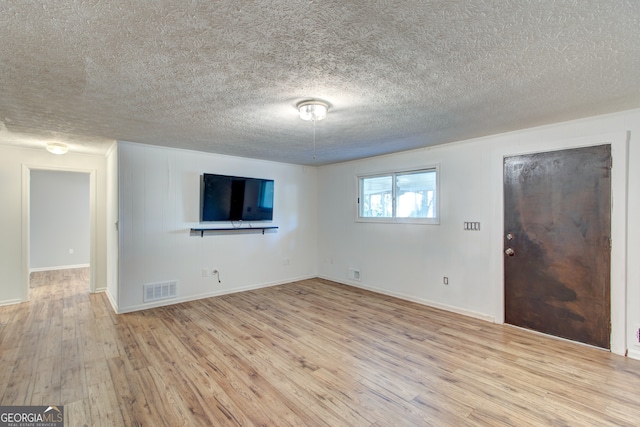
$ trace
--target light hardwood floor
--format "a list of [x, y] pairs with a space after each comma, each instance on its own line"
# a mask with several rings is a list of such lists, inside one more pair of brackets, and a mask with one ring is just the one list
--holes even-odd
[[603, 426], [640, 425], [640, 363], [603, 351], [489, 323], [317, 279], [128, 314], [114, 315], [105, 294], [88, 294], [87, 269], [33, 274], [31, 302], [0, 308], [0, 405], [64, 405], [68, 426], [87, 425], [209, 426], [213, 425], [330, 426], [395, 426], [540, 425]]

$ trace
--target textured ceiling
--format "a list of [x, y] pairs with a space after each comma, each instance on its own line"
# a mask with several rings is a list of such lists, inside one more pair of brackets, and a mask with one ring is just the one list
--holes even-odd
[[[0, 143], [37, 146], [49, 140], [67, 141], [73, 151], [104, 152], [110, 141], [121, 140], [302, 164], [324, 164], [454, 141], [631, 108], [640, 107], [640, 1], [636, 0], [435, 0], [375, 1], [333, 0], [191, 0], [60, 0], [26, 1], [0, 2]], [[328, 118], [316, 123], [316, 160], [313, 147], [313, 123], [300, 120], [294, 107], [299, 101], [316, 98], [330, 103]]]

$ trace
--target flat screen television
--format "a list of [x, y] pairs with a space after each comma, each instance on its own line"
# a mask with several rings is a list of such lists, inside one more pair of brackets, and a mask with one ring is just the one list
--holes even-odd
[[273, 218], [274, 180], [212, 174], [204, 173], [201, 178], [201, 222], [226, 221], [271, 221]]

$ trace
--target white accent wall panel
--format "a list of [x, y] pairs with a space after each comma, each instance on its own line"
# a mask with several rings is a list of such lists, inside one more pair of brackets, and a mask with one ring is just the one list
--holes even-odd
[[[143, 302], [143, 284], [175, 280], [179, 283], [177, 299], [156, 304], [160, 305], [288, 282], [317, 275], [317, 187], [316, 168], [129, 143], [118, 142], [119, 230], [119, 272], [118, 307], [121, 312], [132, 311], [152, 306]], [[275, 180], [274, 219], [268, 224], [280, 227], [276, 231], [263, 234], [259, 232], [228, 234], [195, 235], [190, 233], [190, 228], [217, 224], [199, 224], [200, 175], [210, 173], [271, 179]], [[211, 272], [215, 267], [220, 273], [221, 284]], [[203, 277], [202, 269], [209, 270], [207, 277]], [[229, 226], [229, 222], [216, 225]]]

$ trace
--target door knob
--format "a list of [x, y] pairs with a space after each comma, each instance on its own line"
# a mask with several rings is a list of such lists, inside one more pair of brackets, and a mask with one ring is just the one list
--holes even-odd
[[505, 254], [509, 256], [513, 256], [515, 255], [515, 251], [511, 248], [507, 248], [505, 251]]

